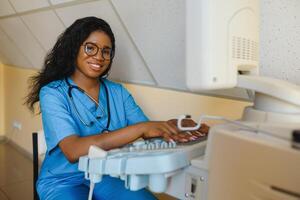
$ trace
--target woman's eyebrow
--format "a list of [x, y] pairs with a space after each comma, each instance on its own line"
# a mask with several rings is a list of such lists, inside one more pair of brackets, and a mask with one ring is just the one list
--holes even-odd
[[113, 48], [111, 46], [107, 45], [100, 45], [95, 41], [86, 41], [86, 43], [91, 43], [96, 45], [100, 48]]
[[104, 45], [103, 48], [113, 48], [110, 46]]

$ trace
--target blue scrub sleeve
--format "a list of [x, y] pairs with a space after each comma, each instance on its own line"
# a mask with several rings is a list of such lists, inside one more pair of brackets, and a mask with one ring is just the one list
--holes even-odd
[[127, 125], [130, 125], [135, 124], [140, 122], [144, 122], [149, 120], [142, 110], [136, 103], [134, 99], [131, 94], [127, 91], [127, 89], [122, 86], [122, 96], [123, 96], [125, 112], [127, 121]]
[[64, 95], [59, 89], [55, 88], [48, 87], [46, 86], [41, 89], [39, 97], [40, 99], [40, 106], [42, 115], [43, 127], [48, 151], [50, 152], [57, 146], [60, 141], [66, 137], [71, 135], [78, 134], [79, 132], [78, 128], [70, 112], [69, 106], [66, 94]]

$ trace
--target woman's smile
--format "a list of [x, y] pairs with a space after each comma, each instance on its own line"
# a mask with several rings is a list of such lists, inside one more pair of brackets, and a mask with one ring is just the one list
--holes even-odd
[[93, 70], [97, 70], [97, 71], [101, 69], [101, 68], [104, 66], [98, 63], [92, 62], [87, 62], [89, 65]]

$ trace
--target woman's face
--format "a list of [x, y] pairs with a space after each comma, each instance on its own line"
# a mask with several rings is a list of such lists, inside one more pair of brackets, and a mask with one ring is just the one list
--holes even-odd
[[83, 43], [80, 47], [77, 58], [76, 63], [77, 61], [77, 68], [75, 69], [74, 76], [84, 76], [85, 78], [96, 79], [97, 79], [105, 72], [109, 65], [111, 61], [110, 56], [109, 58], [110, 51], [112, 47], [111, 41], [109, 37], [105, 32], [99, 31], [94, 31], [96, 32], [92, 32], [89, 36]]

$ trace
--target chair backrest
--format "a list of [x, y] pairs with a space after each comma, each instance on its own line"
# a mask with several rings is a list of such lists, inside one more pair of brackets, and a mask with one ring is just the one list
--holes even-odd
[[47, 148], [45, 140], [45, 138], [43, 130], [40, 131], [32, 133], [32, 141], [33, 159], [33, 184], [34, 200], [39, 200], [39, 198], [36, 189], [36, 183], [38, 178], [39, 170], [39, 165], [40, 159], [44, 159], [44, 158]]
[[44, 132], [45, 131], [41, 130], [37, 132], [38, 136], [37, 135], [38, 141], [38, 152], [39, 158], [44, 157], [45, 153], [46, 155], [47, 148], [45, 139]]

